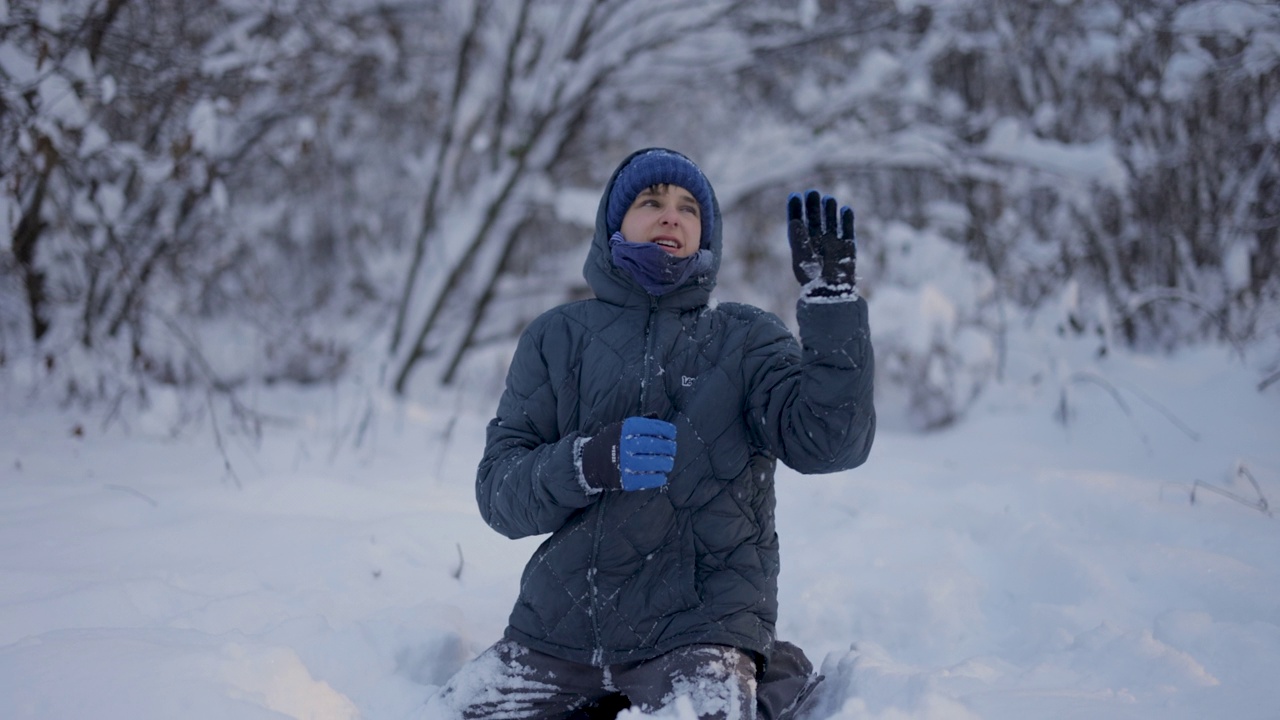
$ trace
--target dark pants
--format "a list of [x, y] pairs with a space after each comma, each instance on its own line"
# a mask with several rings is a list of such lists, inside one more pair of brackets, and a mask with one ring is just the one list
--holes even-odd
[[650, 660], [600, 668], [561, 660], [504, 639], [465, 666], [427, 703], [428, 718], [462, 718], [466, 720], [567, 720], [599, 703], [608, 703], [611, 698], [623, 697], [633, 706], [649, 713], [676, 703], [688, 702], [700, 720], [756, 720], [756, 664], [750, 655], [737, 649], [718, 645], [697, 645], [680, 648]]

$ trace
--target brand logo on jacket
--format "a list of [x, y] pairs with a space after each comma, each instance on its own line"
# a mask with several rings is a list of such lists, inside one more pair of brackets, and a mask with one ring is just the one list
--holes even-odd
[[681, 383], [682, 387], [693, 387], [696, 378], [682, 375], [681, 378]]

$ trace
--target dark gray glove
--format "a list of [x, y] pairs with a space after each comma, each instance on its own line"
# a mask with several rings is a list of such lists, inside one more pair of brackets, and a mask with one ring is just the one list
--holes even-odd
[[856, 246], [854, 232], [854, 212], [847, 206], [840, 208], [838, 224], [836, 200], [830, 196], [821, 196], [817, 190], [810, 190], [803, 197], [798, 193], [790, 194], [788, 202], [788, 238], [792, 249], [793, 269], [806, 297], [812, 299], [842, 300], [856, 298]]

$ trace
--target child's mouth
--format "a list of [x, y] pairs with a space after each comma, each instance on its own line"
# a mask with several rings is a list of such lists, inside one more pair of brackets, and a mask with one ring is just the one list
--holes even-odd
[[661, 237], [654, 239], [654, 242], [665, 250], [671, 253], [677, 253], [680, 249], [680, 244], [674, 238]]

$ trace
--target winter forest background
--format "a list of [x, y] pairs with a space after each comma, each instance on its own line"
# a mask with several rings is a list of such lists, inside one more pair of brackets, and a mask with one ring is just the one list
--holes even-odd
[[[1099, 354], [1120, 346], [1155, 353], [1211, 342], [1243, 350], [1280, 327], [1280, 8], [1262, 0], [807, 1], [630, 2], [415, 2], [368, 0], [0, 0], [0, 368], [47, 396], [124, 413], [161, 386], [190, 390], [198, 413], [210, 392], [234, 400], [244, 388], [267, 383], [328, 384], [354, 375], [399, 394], [425, 396], [463, 380], [498, 392], [504, 367], [501, 352], [533, 314], [586, 291], [579, 275], [599, 191], [615, 163], [637, 146], [668, 144], [695, 157], [715, 183], [726, 220], [726, 260], [718, 296], [760, 304], [789, 318], [794, 295], [781, 219], [786, 193], [816, 185], [857, 209], [863, 293], [892, 321], [874, 327], [885, 420], [920, 430], [953, 424], [986, 385], [1000, 380], [1010, 331], [1029, 313], [1048, 314], [1057, 333], [1094, 337]], [[1280, 360], [1274, 357], [1258, 384], [1275, 382]]]
[[[760, 304], [792, 323], [796, 289], [783, 227], [787, 194], [816, 186], [856, 208], [861, 287], [871, 310], [879, 429], [870, 462], [849, 473], [803, 477], [779, 467], [780, 635], [802, 646], [827, 677], [804, 720], [1015, 720], [1046, 718], [1274, 720], [1280, 701], [1280, 573], [1274, 505], [1280, 490], [1280, 5], [1268, 0], [92, 0], [0, 0], [0, 715], [7, 718], [420, 719], [429, 694], [501, 633], [534, 538], [506, 541], [478, 518], [471, 481], [517, 333], [538, 312], [589, 293], [580, 275], [600, 191], [614, 165], [635, 148], [662, 144], [691, 154], [714, 182], [727, 224], [717, 298]], [[626, 719], [690, 720], [688, 707]]]

